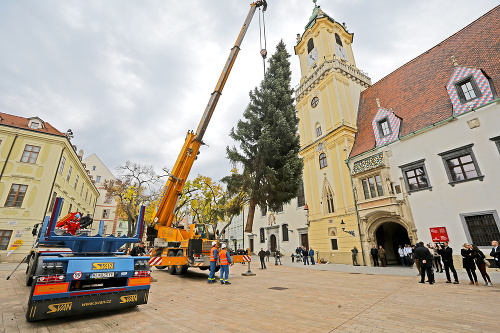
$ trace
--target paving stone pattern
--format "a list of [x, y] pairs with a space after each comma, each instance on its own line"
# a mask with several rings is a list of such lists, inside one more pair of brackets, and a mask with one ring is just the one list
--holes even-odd
[[[441, 278], [435, 285], [419, 284], [417, 276], [384, 275], [365, 272], [361, 269], [357, 272], [332, 271], [328, 264], [309, 269], [290, 265], [276, 266], [271, 262], [266, 270], [252, 269], [257, 275], [252, 277], [245, 277], [240, 274], [247, 271], [246, 265], [236, 265], [232, 267], [230, 277], [231, 285], [206, 284], [207, 273], [192, 269], [183, 277], [170, 275], [165, 271], [154, 271], [153, 275], [159, 281], [153, 283], [148, 304], [129, 309], [117, 310], [75, 317], [69, 317], [32, 323], [25, 322], [25, 314], [29, 290], [24, 284], [24, 271], [22, 267], [8, 282], [5, 278], [12, 269], [12, 265], [0, 264], [0, 332], [148, 332], [333, 332], [499, 332], [498, 312], [495, 305], [500, 295], [500, 286], [497, 282], [493, 287], [445, 284]], [[280, 287], [288, 289], [277, 290], [272, 287]]]

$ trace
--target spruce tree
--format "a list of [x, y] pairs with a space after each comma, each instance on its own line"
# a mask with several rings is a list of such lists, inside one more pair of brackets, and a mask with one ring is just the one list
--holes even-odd
[[269, 67], [260, 86], [249, 93], [250, 101], [243, 115], [244, 119], [238, 120], [237, 127], [230, 130], [230, 136], [239, 143], [240, 149], [227, 147], [227, 157], [235, 165], [244, 167], [241, 173], [235, 173], [225, 179], [229, 191], [238, 192], [242, 190], [248, 194], [249, 210], [245, 232], [252, 232], [253, 221], [256, 205], [267, 207], [273, 211], [277, 211], [283, 204], [288, 203], [297, 195], [302, 182], [303, 163], [298, 154], [299, 149], [298, 120], [295, 109], [291, 83], [290, 56], [281, 40], [269, 61]]

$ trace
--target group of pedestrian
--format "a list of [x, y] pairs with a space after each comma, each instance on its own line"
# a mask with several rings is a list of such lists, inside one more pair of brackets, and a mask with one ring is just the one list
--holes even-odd
[[372, 245], [372, 249], [370, 250], [370, 254], [372, 257], [374, 264], [375, 267], [381, 267], [379, 266], [386, 267], [387, 265], [386, 256], [386, 252], [382, 245], [379, 245], [378, 250], [376, 246], [377, 245]]
[[222, 244], [220, 251], [217, 246], [217, 242], [213, 240], [212, 247], [210, 253], [210, 268], [208, 280], [208, 284], [216, 283], [215, 273], [216, 271], [217, 262], [219, 262], [220, 272], [220, 283], [226, 285], [232, 284], [228, 281], [229, 273], [229, 266], [233, 265], [230, 254], [227, 252], [226, 244]]
[[408, 244], [403, 245], [399, 245], [398, 252], [402, 266], [413, 266], [414, 264], [414, 260], [413, 255], [414, 247], [413, 247]]

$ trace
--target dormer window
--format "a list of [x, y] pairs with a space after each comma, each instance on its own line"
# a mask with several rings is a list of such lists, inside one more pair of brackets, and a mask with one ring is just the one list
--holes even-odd
[[335, 38], [336, 42], [338, 45], [343, 46], [340, 36], [336, 33], [335, 34]]
[[312, 38], [310, 38], [307, 45], [308, 49], [308, 53], [310, 53], [314, 48], [314, 42]]
[[455, 85], [459, 98], [462, 104], [466, 103], [482, 96], [481, 92], [474, 79], [472, 75], [462, 80], [458, 81]]
[[30, 127], [32, 129], [38, 129], [39, 127], [39, 123], [37, 122], [31, 122]]
[[378, 122], [379, 131], [380, 133], [380, 137], [385, 137], [391, 134], [392, 133], [391, 128], [389, 122], [387, 118], [384, 118]]

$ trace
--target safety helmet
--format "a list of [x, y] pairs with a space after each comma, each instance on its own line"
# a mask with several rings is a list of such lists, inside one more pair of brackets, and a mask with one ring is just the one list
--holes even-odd
[[215, 241], [214, 241], [212, 242], [212, 246], [214, 246], [218, 243]]
[[223, 249], [226, 248], [226, 244], [222, 244], [222, 246], [221, 246]]

